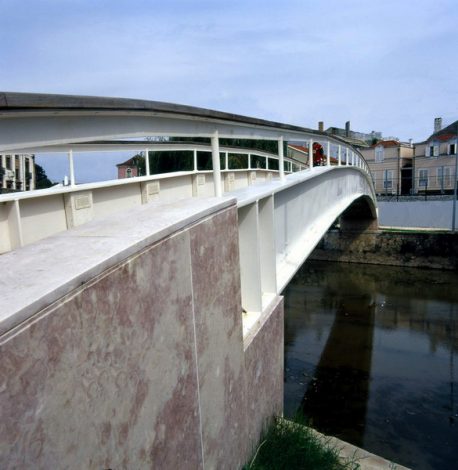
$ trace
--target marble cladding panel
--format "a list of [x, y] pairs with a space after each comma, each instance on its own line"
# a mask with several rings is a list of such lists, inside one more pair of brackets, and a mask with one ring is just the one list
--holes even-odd
[[[187, 469], [202, 468], [199, 413], [192, 303], [189, 232], [183, 232], [145, 250], [114, 268], [42, 311], [26, 324], [0, 338], [0, 469]], [[221, 292], [207, 318], [202, 319], [201, 338], [207, 337], [208, 345], [201, 344], [202, 368], [208, 374], [201, 385], [205, 397], [228, 412], [232, 397], [238, 397], [241, 379], [239, 346], [219, 363], [220, 387], [208, 394], [215, 372], [205, 360], [207, 353], [213, 353], [220, 359], [219, 349], [209, 332], [204, 332], [207, 322], [222, 322], [233, 334], [217, 333], [216, 338], [223, 350], [235, 344], [237, 320], [233, 317], [238, 306], [238, 286], [231, 275], [222, 274], [221, 270], [236, 264], [236, 250], [232, 243], [215, 259], [214, 268], [201, 278], [202, 268], [194, 273], [196, 283], [204, 282], [203, 288]], [[207, 233], [204, 228], [193, 233], [193, 244], [199, 255], [206, 256], [215, 244], [222, 241], [220, 236], [213, 241], [200, 238]], [[210, 300], [201, 291], [197, 296], [205, 307]], [[233, 212], [222, 217], [221, 222], [234, 216]], [[213, 274], [223, 279], [212, 284]], [[243, 429], [241, 421], [233, 420], [234, 424]], [[202, 248], [196, 245], [196, 239], [202, 240]], [[228, 435], [215, 433], [216, 439]], [[221, 426], [224, 416], [216, 422]], [[233, 425], [227, 432], [235, 432]], [[226, 445], [223, 439], [218, 445]]]
[[278, 297], [276, 302], [270, 311], [264, 312], [259, 330], [252, 334], [245, 351], [246, 386], [247, 392], [246, 396], [247, 404], [248, 430], [248, 441], [251, 447], [248, 452], [253, 456], [253, 451], [262, 432], [273, 416], [281, 416], [283, 412], [283, 382], [284, 352], [284, 320], [283, 297]]
[[240, 283], [237, 213], [235, 206], [219, 213], [197, 225], [190, 230], [191, 245], [192, 275], [196, 330], [196, 334], [204, 461], [205, 469], [237, 469], [243, 465], [247, 457], [247, 429], [245, 380]]

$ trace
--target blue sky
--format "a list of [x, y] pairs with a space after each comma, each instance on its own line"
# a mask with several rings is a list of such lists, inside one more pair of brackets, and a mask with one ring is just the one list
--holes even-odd
[[[199, 0], [126, 1], [114, 0], [0, 0], [0, 90], [132, 97], [194, 105], [316, 128], [318, 120], [323, 120], [326, 126], [342, 126], [349, 119], [354, 130], [367, 131], [375, 130], [403, 139], [423, 140], [431, 133], [434, 117], [442, 116], [446, 124], [458, 118], [458, 59], [458, 5], [455, 0], [340, 1], [252, 0], [239, 1]], [[62, 158], [42, 159], [50, 176], [62, 172]], [[82, 180], [87, 180], [87, 165], [85, 161], [77, 171]], [[101, 164], [105, 168], [123, 157], [107, 157]]]

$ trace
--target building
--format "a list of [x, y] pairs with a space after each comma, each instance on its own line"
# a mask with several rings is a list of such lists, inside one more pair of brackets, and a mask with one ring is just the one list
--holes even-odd
[[118, 169], [118, 179], [128, 178], [132, 177], [141, 176], [141, 171], [139, 167], [140, 165], [140, 159], [144, 159], [138, 155], [135, 155], [124, 162], [116, 165]]
[[376, 193], [389, 195], [396, 194], [408, 195], [411, 194], [412, 184], [412, 171], [414, 151], [412, 144], [398, 141], [399, 140], [382, 140], [366, 148], [361, 148], [360, 151], [370, 168], [374, 183]]
[[434, 122], [434, 132], [427, 140], [415, 144], [414, 170], [415, 174], [414, 183], [414, 194], [422, 193], [439, 194], [450, 193], [454, 191], [455, 183], [455, 172], [456, 158], [458, 143], [458, 120], [446, 127], [442, 129], [442, 118], [436, 118]]
[[34, 155], [26, 154], [0, 154], [0, 192], [26, 191], [35, 189], [36, 180], [36, 176], [34, 159]]
[[[370, 133], [357, 132], [350, 129], [350, 121], [346, 121], [345, 128], [330, 127], [325, 131], [327, 134], [334, 135], [339, 137], [348, 143], [356, 147], [363, 148], [368, 147], [373, 144], [374, 141], [382, 139], [382, 133], [380, 132], [373, 131]], [[324, 123], [320, 121], [318, 124], [318, 128], [320, 131], [324, 131]]]

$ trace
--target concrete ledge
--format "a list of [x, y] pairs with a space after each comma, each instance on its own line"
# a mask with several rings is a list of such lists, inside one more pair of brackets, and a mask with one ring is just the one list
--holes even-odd
[[345, 461], [351, 461], [357, 463], [361, 470], [409, 470], [408, 468], [385, 459], [377, 455], [334, 437], [325, 435], [313, 430], [313, 431], [320, 439], [324, 443], [328, 446], [337, 450], [338, 450], [340, 458]]
[[[204, 218], [212, 213], [235, 204], [235, 198], [200, 198], [189, 200], [183, 200], [172, 203], [152, 203], [108, 216], [101, 220], [97, 220], [0, 256], [0, 269], [2, 273], [0, 284], [2, 295], [0, 299], [0, 336], [26, 320], [32, 315], [74, 289], [142, 249], [159, 241], [169, 235]], [[126, 219], [131, 220], [132, 224], [126, 224]]]

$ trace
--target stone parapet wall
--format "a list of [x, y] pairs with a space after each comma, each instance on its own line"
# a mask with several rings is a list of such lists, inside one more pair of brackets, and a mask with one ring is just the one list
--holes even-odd
[[[0, 468], [159, 469], [240, 468], [248, 458], [263, 426], [273, 414], [281, 414], [283, 398], [283, 302], [278, 296], [263, 314], [260, 323], [248, 338], [243, 339], [239, 262], [237, 210], [234, 199], [216, 203], [210, 199], [139, 208], [130, 212], [94, 222], [3, 256], [0, 260], [2, 271], [11, 271], [0, 284], [6, 290], [11, 279], [28, 276], [20, 299], [8, 295], [1, 299], [0, 374]], [[73, 263], [69, 263], [64, 254], [73, 247]], [[51, 260], [48, 256], [51, 249], [55, 257]]]
[[354, 232], [342, 232], [338, 230], [329, 230], [317, 247], [312, 253], [309, 259], [401, 266], [454, 270], [458, 269], [458, 234], [438, 232], [416, 232], [368, 231], [360, 233]]

